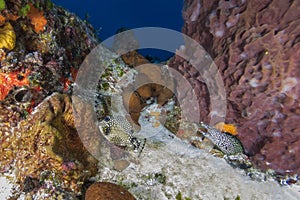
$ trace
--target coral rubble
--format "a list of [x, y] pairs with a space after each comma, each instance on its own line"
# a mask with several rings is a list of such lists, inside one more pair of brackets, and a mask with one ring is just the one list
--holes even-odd
[[[300, 154], [300, 127], [299, 123], [300, 117], [299, 107], [300, 83], [300, 73], [299, 69], [300, 55], [299, 28], [300, 18], [300, 1], [286, 1], [274, 0], [258, 1], [212, 0], [185, 0], [183, 14], [185, 22], [183, 32], [199, 42], [214, 59], [224, 82], [227, 99], [227, 111], [226, 122], [236, 124], [239, 137], [243, 144], [246, 152], [260, 169], [273, 169], [278, 173], [284, 174], [289, 173], [300, 173], [300, 162], [298, 158]], [[201, 111], [201, 117], [204, 121], [208, 121], [211, 100], [207, 99], [209, 95], [206, 86], [201, 77], [189, 63], [177, 55], [169, 64], [177, 69], [194, 85], [194, 89], [198, 94]], [[186, 46], [183, 51], [193, 52], [193, 46]]]

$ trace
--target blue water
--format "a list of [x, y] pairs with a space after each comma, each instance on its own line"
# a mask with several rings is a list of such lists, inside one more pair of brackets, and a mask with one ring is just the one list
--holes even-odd
[[[179, 31], [180, 32], [183, 25], [182, 12], [181, 12], [183, 5], [183, 0], [147, 0], [149, 1], [141, 0], [98, 0], [100, 1], [92, 0], [84, 0], [86, 1], [78, 0], [53, 0], [54, 3], [61, 6], [78, 15], [83, 19], [87, 19], [95, 28], [99, 37], [102, 41], [115, 34], [119, 28], [124, 27], [131, 29], [133, 28], [148, 27], [161, 27]], [[158, 50], [153, 51], [149, 50], [143, 50], [142, 53], [165, 60], [173, 54], [166, 52], [161, 52]]]

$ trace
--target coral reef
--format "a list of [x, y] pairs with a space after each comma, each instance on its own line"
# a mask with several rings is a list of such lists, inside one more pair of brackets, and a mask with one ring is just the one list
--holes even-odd
[[124, 100], [124, 104], [134, 122], [138, 125], [138, 121], [140, 114], [141, 110], [147, 105], [147, 100], [150, 100], [152, 98], [157, 98], [158, 104], [163, 105], [174, 95], [172, 91], [175, 86], [174, 82], [168, 77], [167, 72], [165, 72], [159, 67], [149, 63], [149, 61], [141, 55], [135, 51], [132, 51], [122, 55], [122, 60], [128, 65], [134, 67], [138, 67], [139, 73], [135, 80], [135, 83], [126, 87], [123, 93]]
[[[28, 118], [19, 122], [18, 127], [15, 127], [13, 132], [4, 132], [5, 139], [2, 143], [1, 153], [4, 157], [0, 160], [1, 166], [5, 166], [5, 171], [14, 170], [16, 178], [16, 183], [19, 183], [24, 192], [31, 192], [45, 187], [54, 192], [58, 189], [64, 190], [76, 194], [81, 194], [81, 188], [85, 180], [96, 173], [97, 169], [97, 160], [90, 155], [84, 147], [75, 129], [72, 111], [72, 104], [69, 96], [55, 93], [38, 105]], [[36, 182], [35, 186], [29, 186], [32, 181]], [[52, 183], [49, 186], [49, 181]]]
[[[106, 68], [99, 81], [97, 91], [100, 97], [96, 106], [97, 114], [99, 120], [103, 120], [105, 116], [111, 114], [105, 110], [103, 104], [106, 100], [106, 107], [110, 107], [109, 96], [110, 96], [119, 92], [123, 99], [123, 104], [130, 115], [132, 120], [137, 124], [140, 113], [143, 108], [151, 103], [156, 99], [159, 104], [163, 105], [174, 96], [172, 90], [174, 90], [175, 86], [173, 79], [169, 76], [168, 67], [166, 66], [159, 66], [151, 63], [135, 50], [122, 55], [120, 58], [114, 59]], [[108, 99], [104, 100], [104, 96], [108, 96]], [[124, 83], [124, 77], [127, 77]], [[128, 74], [132, 73], [132, 77]]]
[[[90, 51], [94, 47], [99, 43], [91, 26], [74, 15], [67, 12], [61, 8], [54, 6], [47, 1], [29, 3], [26, 1], [7, 1], [5, 10], [1, 13], [4, 23], [0, 30], [1, 64], [0, 70], [1, 86], [1, 100], [10, 99], [14, 99], [15, 92], [25, 87], [29, 92], [28, 96], [30, 96], [29, 100], [32, 105], [29, 111], [31, 110], [47, 96], [56, 91], [61, 92], [71, 92], [71, 86], [76, 76], [76, 72], [84, 58]], [[21, 10], [29, 5], [28, 12], [21, 11], [25, 13], [20, 14]], [[47, 28], [44, 27], [47, 23]]]
[[[22, 191], [26, 198], [43, 199], [75, 199], [77, 195], [82, 195], [82, 184], [97, 171], [96, 161], [85, 149], [77, 133], [73, 120], [73, 112], [69, 95], [72, 93], [72, 85], [75, 80], [78, 69], [86, 55], [98, 44], [98, 40], [92, 27], [86, 22], [81, 20], [76, 16], [54, 5], [49, 1], [30, 1], [24, 0], [0, 2], [1, 12], [0, 21], [1, 25], [0, 30], [0, 111], [0, 142], [1, 146], [0, 173], [9, 177], [16, 185], [17, 190], [16, 197]], [[6, 3], [2, 10], [2, 2]]]
[[[88, 103], [75, 95], [70, 98], [79, 67], [83, 60], [98, 43], [93, 28], [86, 22], [45, 0], [41, 1], [35, 0], [0, 1], [0, 139], [0, 173], [10, 178], [20, 193], [27, 199], [71, 199], [84, 198], [84, 191], [92, 176], [97, 181], [106, 181], [118, 183], [97, 182], [86, 191], [85, 199], [114, 199], [118, 198], [135, 199], [125, 188], [139, 198], [166, 199], [188, 197], [199, 199], [212, 198], [211, 193], [218, 198], [266, 198], [270, 196], [278, 197], [274, 191], [283, 191], [278, 195], [287, 196], [293, 192], [285, 191], [275, 184], [274, 177], [283, 185], [297, 184], [298, 179], [297, 175], [274, 175], [272, 170], [264, 173], [256, 169], [244, 154], [227, 155], [222, 159], [214, 157], [195, 147], [211, 150], [214, 146], [203, 138], [188, 121], [179, 126], [181, 111], [172, 92], [177, 90], [179, 99], [186, 96], [183, 84], [179, 83], [175, 84], [170, 78], [168, 65], [158, 67], [134, 51], [115, 57], [99, 78], [98, 88], [86, 97], [93, 100]], [[203, 45], [215, 59], [224, 80], [228, 98], [228, 114], [225, 125], [221, 123], [216, 126], [224, 132], [235, 134], [241, 139], [247, 153], [256, 165], [264, 169], [272, 169], [280, 173], [299, 173], [300, 164], [296, 158], [299, 154], [299, 126], [297, 122], [299, 115], [298, 101], [299, 71], [297, 67], [299, 60], [299, 40], [297, 23], [299, 11], [297, 2], [281, 3], [274, 1], [260, 3], [241, 1], [198, 1], [186, 0], [184, 11], [185, 22], [184, 31]], [[157, 141], [149, 139], [144, 150], [137, 158], [104, 140], [100, 135], [99, 124], [96, 120], [101, 120], [112, 111], [125, 107], [133, 120], [137, 124], [141, 112], [146, 106], [156, 108], [145, 115], [142, 126], [149, 125], [138, 134], [153, 134]], [[208, 121], [210, 102], [208, 98], [208, 89], [196, 70], [177, 55], [170, 63], [190, 81], [199, 99], [200, 110], [203, 121]], [[112, 107], [110, 98], [115, 94], [122, 95]], [[127, 47], [114, 45], [116, 52], [122, 53]], [[138, 45], [129, 31], [130, 46]], [[250, 182], [250, 177], [254, 180], [271, 180], [265, 183]], [[186, 46], [178, 51], [193, 51], [193, 47]], [[234, 167], [242, 168], [246, 171], [231, 168], [226, 161]], [[105, 57], [107, 52], [103, 51], [98, 56]], [[130, 144], [137, 144], [137, 140], [132, 140]], [[188, 105], [190, 101], [185, 101], [183, 107]], [[282, 18], [279, 24], [273, 21]], [[104, 158], [99, 163], [95, 158]], [[226, 134], [226, 138], [237, 138]], [[282, 12], [275, 9], [282, 6]], [[72, 107], [72, 103], [76, 104], [76, 108]]]
[[[284, 174], [289, 173], [300, 173], [300, 163], [298, 158], [300, 154], [300, 139], [299, 135], [300, 129], [299, 123], [300, 117], [299, 109], [300, 79], [299, 63], [300, 59], [299, 27], [300, 17], [299, 10], [300, 6], [299, 1], [283, 1], [277, 0], [255, 1], [240, 1], [230, 0], [212, 1], [206, 0], [198, 1], [186, 0], [183, 12], [185, 22], [183, 32], [199, 42], [212, 56], [222, 76], [227, 96], [227, 110], [226, 123], [232, 123], [237, 125], [238, 136], [244, 145], [246, 153], [250, 156], [254, 163], [262, 169], [273, 169], [278, 173]], [[189, 64], [177, 55], [169, 64], [177, 69], [194, 85], [194, 89], [198, 95], [202, 118], [204, 122], [209, 120], [210, 101], [208, 97], [208, 91], [205, 84], [199, 75]], [[193, 52], [193, 46], [188, 46], [180, 50]]]

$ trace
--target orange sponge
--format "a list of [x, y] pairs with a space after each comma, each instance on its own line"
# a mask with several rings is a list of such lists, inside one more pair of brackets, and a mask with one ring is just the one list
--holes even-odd
[[231, 134], [232, 135], [236, 135], [238, 134], [236, 126], [233, 124], [225, 124], [224, 122], [220, 122], [216, 124], [215, 127], [217, 129], [223, 132], [226, 132]]

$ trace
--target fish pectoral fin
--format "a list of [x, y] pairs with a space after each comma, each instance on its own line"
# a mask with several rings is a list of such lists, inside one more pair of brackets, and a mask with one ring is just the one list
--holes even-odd
[[201, 133], [202, 136], [204, 137], [208, 134], [207, 129], [203, 128], [201, 130], [201, 126], [199, 129], [198, 127], [198, 132]]

